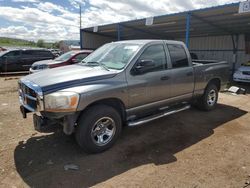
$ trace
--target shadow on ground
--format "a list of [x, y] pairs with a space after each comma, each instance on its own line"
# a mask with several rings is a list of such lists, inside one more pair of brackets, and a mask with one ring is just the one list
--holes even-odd
[[[31, 187], [88, 187], [107, 180], [139, 166], [152, 163], [158, 165], [167, 164], [178, 160], [173, 156], [178, 152], [183, 150], [212, 135], [215, 128], [227, 122], [235, 119], [247, 113], [235, 107], [219, 104], [216, 110], [209, 112], [203, 112], [193, 109], [183, 112], [146, 124], [142, 126], [133, 128], [125, 127], [122, 136], [114, 147], [104, 153], [93, 155], [86, 154], [79, 149], [72, 137], [67, 137], [60, 131], [50, 135], [30, 138], [27, 142], [20, 142], [15, 150], [14, 157], [17, 171], [26, 183]], [[64, 171], [64, 165], [70, 163], [78, 165], [80, 169], [75, 171]]]

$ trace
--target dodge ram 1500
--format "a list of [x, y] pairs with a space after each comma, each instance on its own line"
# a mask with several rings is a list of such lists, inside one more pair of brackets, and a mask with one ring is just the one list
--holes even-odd
[[85, 58], [81, 63], [64, 67], [43, 71], [33, 75], [29, 75], [20, 79], [19, 84], [19, 97], [21, 105], [20, 109], [25, 119], [27, 113], [33, 112], [34, 125], [36, 130], [41, 130], [42, 128], [54, 123], [60, 123], [63, 127], [63, 131], [68, 135], [74, 133], [78, 143], [86, 152], [97, 153], [106, 150], [112, 146], [118, 138], [122, 130], [123, 125], [134, 126], [142, 124], [189, 108], [193, 105], [207, 111], [214, 109], [217, 103], [218, 95], [218, 91], [225, 87], [229, 79], [229, 66], [227, 62], [221, 61], [192, 60], [189, 51], [183, 42], [163, 40], [131, 40], [108, 43], [104, 45]]

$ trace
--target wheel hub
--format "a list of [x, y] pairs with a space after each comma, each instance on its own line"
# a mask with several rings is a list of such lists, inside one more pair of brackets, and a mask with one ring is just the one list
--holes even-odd
[[94, 125], [91, 133], [92, 139], [96, 145], [102, 146], [105, 145], [111, 141], [114, 135], [116, 130], [115, 123], [113, 119], [109, 117], [103, 117], [96, 121], [96, 122]]
[[214, 90], [210, 90], [212, 91], [209, 91], [207, 99], [207, 103], [209, 106], [213, 106], [214, 105], [216, 101], [216, 96], [217, 98], [216, 94], [216, 91]]

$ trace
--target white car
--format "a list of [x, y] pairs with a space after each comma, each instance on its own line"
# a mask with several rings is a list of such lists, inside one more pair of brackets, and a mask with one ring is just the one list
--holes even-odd
[[233, 76], [233, 80], [237, 82], [249, 82], [250, 84], [250, 60], [248, 63], [244, 64], [240, 67], [238, 69], [234, 74]]

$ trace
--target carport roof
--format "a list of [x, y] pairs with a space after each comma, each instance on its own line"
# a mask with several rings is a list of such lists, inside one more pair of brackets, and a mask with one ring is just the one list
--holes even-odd
[[[239, 7], [239, 3], [233, 3], [224, 5], [188, 11], [170, 14], [159, 16], [154, 17], [153, 25], [147, 26], [145, 24], [146, 18], [142, 19], [135, 20], [111, 24], [98, 26], [98, 31], [94, 33], [105, 36], [109, 36], [115, 38], [117, 37], [121, 39], [151, 38], [172, 39], [185, 37], [186, 31], [187, 20], [190, 14], [190, 22], [189, 37], [195, 37], [204, 36], [236, 34], [249, 33], [250, 31], [250, 13], [238, 13]], [[94, 27], [88, 27], [80, 30], [93, 33]]]

